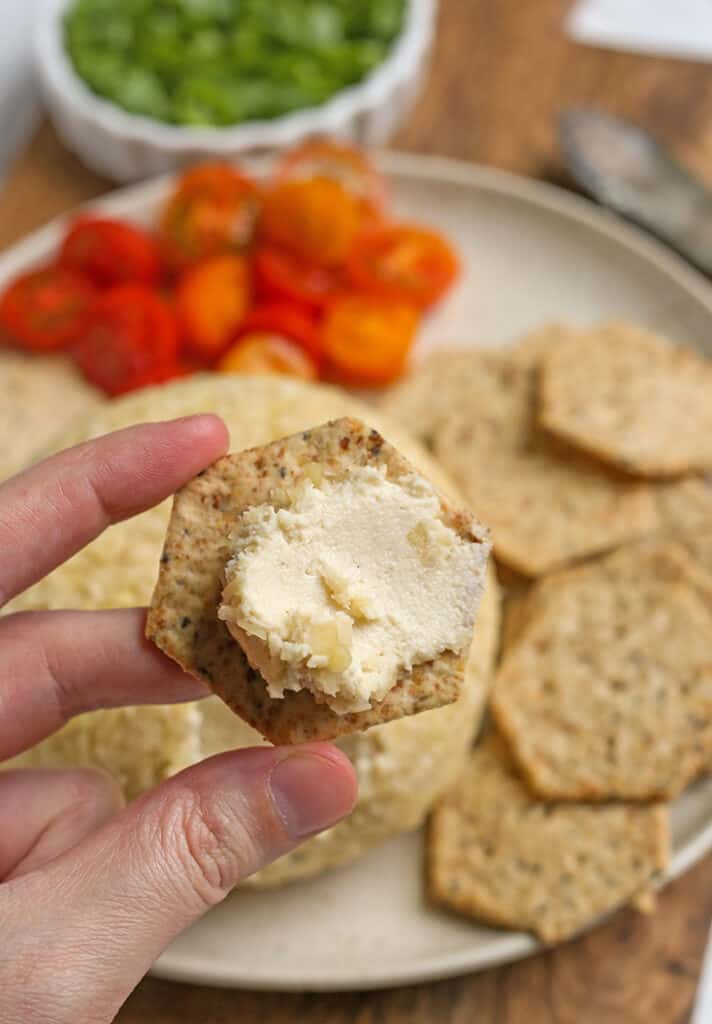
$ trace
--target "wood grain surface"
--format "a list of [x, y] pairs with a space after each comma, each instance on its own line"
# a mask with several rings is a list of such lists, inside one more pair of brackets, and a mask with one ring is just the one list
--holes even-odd
[[[557, 113], [572, 106], [594, 105], [631, 117], [666, 141], [712, 182], [712, 68], [703, 64], [619, 54], [574, 45], [565, 39], [561, 25], [570, 0], [442, 0], [438, 36], [427, 85], [413, 115], [393, 143], [397, 147], [467, 159], [566, 184], [556, 144]], [[527, 961], [460, 979], [378, 993], [339, 995], [288, 995], [222, 991], [145, 979], [117, 1017], [121, 1024], [292, 1024], [446, 1024], [681, 1024], [688, 1021], [712, 908], [712, 857], [663, 892], [657, 913], [648, 919], [626, 910], [591, 934]], [[105, 192], [109, 184], [82, 167], [62, 146], [47, 125], [16, 165], [0, 197], [0, 248], [70, 206]]]

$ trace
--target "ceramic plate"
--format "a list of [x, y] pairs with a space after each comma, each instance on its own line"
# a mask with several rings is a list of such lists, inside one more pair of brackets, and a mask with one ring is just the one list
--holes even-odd
[[[444, 160], [390, 154], [381, 159], [390, 178], [395, 209], [400, 216], [424, 220], [445, 232], [463, 256], [462, 280], [425, 329], [418, 352], [439, 344], [505, 343], [519, 333], [554, 318], [585, 326], [607, 316], [625, 316], [712, 353], [712, 290], [703, 279], [660, 246], [591, 205], [554, 188], [501, 173]], [[394, 840], [353, 865], [315, 880], [267, 893], [237, 893], [184, 934], [161, 956], [153, 971], [163, 977], [224, 986], [289, 990], [349, 990], [419, 982], [491, 966], [533, 953], [539, 945], [526, 935], [481, 928], [427, 906], [422, 887], [422, 835], [413, 833]], [[673, 807], [674, 854], [667, 878], [678, 876], [712, 847], [712, 779], [697, 783]], [[160, 181], [118, 192], [93, 206], [148, 223], [169, 186]], [[47, 255], [62, 230], [59, 222], [32, 236], [0, 258], [0, 279]]]

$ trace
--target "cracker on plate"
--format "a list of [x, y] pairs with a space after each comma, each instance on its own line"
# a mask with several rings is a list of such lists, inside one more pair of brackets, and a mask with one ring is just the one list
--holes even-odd
[[456, 410], [467, 406], [477, 393], [482, 366], [492, 351], [478, 346], [464, 349], [448, 349], [436, 350], [406, 377], [387, 390], [379, 401], [379, 406], [389, 417], [400, 422], [414, 436], [427, 445], [431, 447], [436, 428]]
[[699, 573], [702, 588], [705, 582], [712, 587], [712, 485], [695, 477], [655, 486], [655, 495], [659, 521], [658, 530], [673, 537], [687, 550]]
[[[271, 699], [261, 675], [250, 667], [244, 653], [217, 615], [224, 581], [224, 567], [231, 554], [228, 538], [238, 516], [251, 506], [279, 500], [279, 493], [300, 483], [306, 476], [305, 468], [319, 462], [326, 474], [335, 477], [361, 465], [385, 466], [389, 479], [414, 472], [410, 464], [376, 432], [356, 420], [342, 419], [258, 448], [223, 457], [177, 493], [161, 560], [159, 576], [147, 619], [147, 636], [190, 673], [204, 680], [237, 714], [273, 743], [291, 743], [334, 737], [454, 702], [460, 693], [467, 651], [446, 652], [404, 674], [393, 688], [367, 711], [337, 714], [306, 690], [285, 692], [284, 698]], [[443, 520], [463, 537], [485, 543], [486, 532], [467, 511], [458, 509], [443, 498]]]
[[544, 581], [525, 599], [529, 607], [518, 637], [507, 652], [496, 677], [492, 699], [492, 712], [530, 786], [541, 798], [580, 800], [674, 798], [712, 759], [712, 620], [687, 571], [689, 560], [676, 546], [643, 543], [625, 548], [593, 564]]
[[561, 942], [601, 916], [636, 898], [667, 863], [669, 842], [666, 810], [661, 805], [546, 804], [532, 796], [518, 776], [501, 738], [491, 732], [475, 751], [460, 782], [434, 807], [428, 839], [428, 874], [430, 895], [436, 902], [458, 912], [493, 925], [532, 931], [545, 943]]
[[[619, 579], [628, 578], [630, 586], [634, 586], [641, 571], [651, 574], [659, 580], [687, 584], [712, 608], [712, 579], [699, 569], [697, 563], [681, 541], [652, 536], [620, 548], [606, 556], [606, 564], [614, 569]], [[539, 580], [527, 587], [519, 587], [507, 593], [504, 605], [501, 648], [503, 656], [517, 643], [529, 624], [547, 606], [547, 598], [558, 590], [579, 580], [597, 564], [595, 560], [588, 563], [554, 573]]]
[[410, 374], [387, 390], [379, 402], [380, 407], [392, 418], [399, 421], [415, 436], [428, 445], [432, 445], [436, 430], [441, 424], [483, 397], [483, 371], [485, 384], [489, 356], [505, 353], [525, 365], [530, 365], [538, 360], [552, 345], [570, 338], [573, 332], [560, 324], [551, 323], [531, 332], [516, 344], [505, 347], [472, 346], [465, 348], [438, 349], [425, 358]]
[[701, 478], [693, 477], [654, 485], [654, 494], [658, 516], [658, 530], [670, 536], [677, 536], [707, 525], [712, 521], [712, 487]]
[[712, 362], [687, 347], [676, 346], [647, 331], [622, 322], [612, 322], [583, 334], [576, 346], [558, 346], [545, 355], [542, 362], [540, 424], [553, 435], [630, 474], [645, 477], [674, 477], [688, 472], [712, 470]]
[[461, 408], [436, 429], [434, 453], [455, 478], [476, 513], [486, 521], [492, 530], [495, 556], [508, 567], [530, 577], [538, 577], [584, 557], [616, 546], [654, 528], [655, 519], [653, 499], [645, 488], [607, 472], [587, 459], [561, 452], [536, 430], [537, 378], [537, 355], [550, 345], [553, 349], [573, 347], [574, 342], [561, 344], [561, 336], [555, 333], [550, 341], [532, 336], [532, 352], [527, 354], [527, 340], [512, 354], [482, 354], [477, 387], [467, 408]]

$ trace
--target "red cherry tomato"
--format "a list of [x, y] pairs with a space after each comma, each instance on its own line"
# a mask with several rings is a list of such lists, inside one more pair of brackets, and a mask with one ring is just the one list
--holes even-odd
[[161, 263], [159, 247], [156, 241], [144, 232], [130, 224], [104, 218], [87, 217], [76, 221], [69, 230], [60, 249], [58, 260], [60, 265], [83, 274], [98, 286], [105, 287], [132, 281], [150, 285], [158, 282], [161, 275]]
[[401, 224], [384, 224], [361, 236], [356, 242], [347, 262], [347, 276], [356, 287], [380, 297], [410, 304], [423, 308], [432, 304], [442, 297], [457, 275], [459, 267], [457, 257], [451, 247], [442, 236], [435, 232], [415, 225]]
[[72, 343], [82, 329], [96, 294], [93, 285], [75, 271], [54, 267], [46, 267], [22, 274], [12, 281], [0, 297], [0, 329], [9, 342], [37, 352], [63, 349]]
[[205, 258], [245, 247], [251, 241], [260, 205], [260, 191], [256, 182], [228, 164], [205, 164], [188, 171], [178, 181], [176, 190], [164, 209], [160, 221], [159, 236], [164, 257], [171, 270], [181, 270]]
[[314, 319], [297, 307], [284, 303], [275, 302], [255, 307], [250, 311], [240, 325], [234, 337], [238, 340], [248, 334], [257, 333], [282, 338], [299, 345], [317, 364], [321, 356], [321, 345], [318, 331]]
[[273, 300], [296, 303], [314, 311], [322, 310], [340, 293], [337, 278], [333, 271], [300, 258], [281, 248], [265, 245], [256, 250], [253, 261], [256, 285], [259, 292], [269, 301]]
[[166, 380], [176, 372], [179, 333], [176, 319], [170, 307], [154, 290], [138, 284], [118, 285], [101, 294], [93, 306], [81, 336], [73, 347], [75, 361], [88, 380], [112, 396]]

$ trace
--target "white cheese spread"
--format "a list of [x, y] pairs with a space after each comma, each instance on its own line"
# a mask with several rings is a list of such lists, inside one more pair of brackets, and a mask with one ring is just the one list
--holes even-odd
[[219, 615], [266, 682], [270, 697], [279, 698], [287, 691], [307, 690], [338, 713], [362, 711], [383, 698], [404, 672], [447, 651], [460, 651], [468, 647], [481, 590], [487, 545], [465, 539], [443, 521], [440, 499], [429, 483], [414, 473], [391, 482], [383, 468], [360, 467], [341, 480], [322, 479], [321, 468], [315, 464], [281, 509], [266, 503], [244, 511], [230, 538], [234, 554], [226, 566], [226, 580]]

